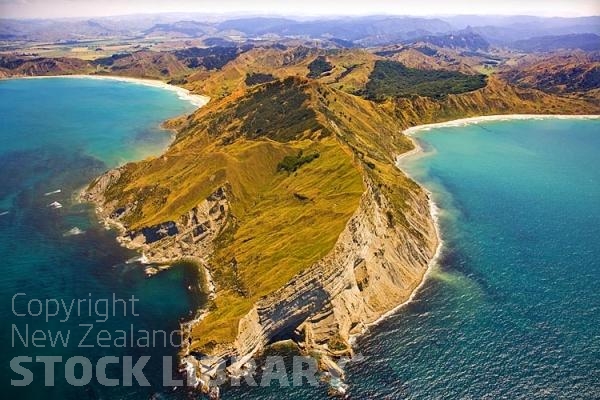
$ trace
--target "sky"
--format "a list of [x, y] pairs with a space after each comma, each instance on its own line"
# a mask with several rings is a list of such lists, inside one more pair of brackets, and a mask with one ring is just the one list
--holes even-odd
[[149, 13], [188, 12], [215, 14], [258, 14], [300, 16], [333, 15], [364, 15], [385, 14], [408, 15], [456, 15], [461, 14], [558, 16], [569, 17], [595, 15], [600, 15], [600, 0], [373, 0], [240, 0], [16, 0], [0, 0], [0, 18], [46, 18], [69, 17], [89, 17]]

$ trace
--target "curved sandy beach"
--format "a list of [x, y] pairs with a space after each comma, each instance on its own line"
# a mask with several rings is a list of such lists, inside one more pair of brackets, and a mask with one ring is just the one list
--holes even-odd
[[[508, 114], [504, 115], [495, 115], [472, 117], [459, 119], [438, 123], [418, 125], [404, 130], [403, 134], [410, 136], [421, 131], [426, 131], [437, 128], [450, 127], [457, 127], [486, 122], [520, 120], [531, 120], [560, 119], [600, 119], [600, 115], [574, 115], [552, 114]], [[412, 154], [412, 151], [403, 154], [401, 157]]]
[[81, 74], [77, 75], [59, 75], [11, 77], [6, 79], [38, 79], [61, 78], [89, 79], [118, 81], [137, 84], [159, 88], [175, 92], [179, 98], [192, 104], [198, 107], [201, 107], [205, 105], [210, 101], [210, 97], [202, 95], [192, 94], [189, 90], [157, 80], [137, 78], [105, 75], [88, 75]]

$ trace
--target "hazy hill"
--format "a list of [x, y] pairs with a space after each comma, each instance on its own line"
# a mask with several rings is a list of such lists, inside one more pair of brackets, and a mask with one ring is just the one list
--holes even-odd
[[4, 76], [27, 76], [50, 75], [62, 75], [82, 73], [91, 73], [94, 69], [92, 65], [88, 62], [83, 60], [72, 58], [21, 57], [13, 56], [4, 56], [0, 55], [0, 74]]
[[194, 21], [180, 21], [172, 23], [164, 23], [156, 24], [147, 30], [143, 31], [143, 35], [148, 36], [164, 36], [162, 35], [181, 37], [200, 37], [207, 34], [214, 34], [217, 30], [212, 25]]
[[584, 33], [582, 34], [574, 34], [555, 36], [549, 36], [535, 37], [528, 39], [516, 41], [509, 47], [526, 52], [546, 52], [569, 49], [580, 49], [586, 51], [600, 51], [600, 36], [592, 33]]
[[[596, 16], [592, 17], [566, 18], [547, 18], [527, 16], [513, 16], [495, 17], [473, 16], [471, 17], [464, 17], [446, 18], [451, 23], [454, 21], [462, 21], [458, 23], [455, 22], [455, 26], [469, 29], [479, 34], [492, 44], [497, 45], [507, 45], [516, 41], [534, 37], [554, 35], [563, 35], [585, 33], [591, 33], [600, 34], [600, 17]], [[465, 26], [466, 21], [470, 22]]]
[[79, 40], [92, 38], [96, 39], [101, 38], [123, 36], [127, 36], [131, 34], [130, 28], [125, 24], [118, 24], [111, 26], [107, 26], [103, 22], [93, 19], [88, 19], [78, 20], [74, 19], [38, 20], [18, 20], [0, 19], [0, 39], [7, 40], [25, 40], [48, 41], [60, 41]]
[[468, 30], [455, 33], [440, 35], [430, 35], [416, 38], [404, 43], [412, 44], [421, 42], [430, 44], [438, 47], [445, 48], [478, 51], [482, 50], [487, 51], [491, 45], [482, 36], [469, 30]]

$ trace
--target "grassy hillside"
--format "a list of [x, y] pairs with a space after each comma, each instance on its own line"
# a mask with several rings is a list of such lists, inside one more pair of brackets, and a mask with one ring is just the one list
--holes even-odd
[[396, 116], [397, 120], [403, 127], [407, 127], [427, 123], [432, 123], [473, 116], [500, 114], [593, 114], [600, 112], [599, 107], [588, 101], [555, 96], [536, 90], [517, 88], [496, 77], [492, 76], [488, 78], [488, 83], [486, 87], [476, 91], [457, 95], [448, 95], [446, 99], [438, 100], [427, 98], [403, 98], [389, 99], [381, 104]]
[[251, 77], [264, 75], [266, 79], [271, 76], [281, 79], [292, 76], [304, 78], [308, 76], [321, 82], [352, 92], [363, 88], [367, 81], [377, 56], [365, 50], [324, 50], [300, 46], [281, 49], [274, 47], [258, 47], [241, 54], [218, 71], [213, 73], [206, 71], [193, 72], [187, 79], [188, 83], [184, 86], [194, 92], [205, 94], [215, 98], [224, 98], [238, 91], [242, 91], [259, 82], [254, 82]]
[[88, 62], [83, 60], [72, 58], [57, 58], [35, 57], [29, 56], [25, 57], [13, 56], [0, 56], [0, 75], [11, 76], [17, 75], [32, 76], [66, 74], [89, 73], [93, 71], [94, 67]]
[[[255, 301], [281, 287], [295, 275], [327, 254], [332, 248], [348, 220], [358, 205], [358, 200], [363, 190], [362, 179], [350, 156], [332, 139], [326, 139], [318, 143], [298, 143], [293, 150], [319, 153], [319, 157], [300, 167], [292, 173], [277, 170], [276, 166], [270, 166], [275, 173], [269, 176], [262, 187], [249, 189], [235, 211], [236, 220], [230, 231], [221, 238], [210, 269], [220, 289], [211, 314], [193, 332], [198, 347], [209, 349], [216, 344], [233, 340], [237, 333], [239, 319], [249, 311]], [[263, 154], [264, 158], [272, 154]]]
[[462, 51], [436, 47], [426, 43], [419, 43], [410, 45], [399, 45], [387, 46], [376, 51], [375, 54], [385, 59], [399, 62], [410, 68], [429, 70], [440, 70], [455, 71], [469, 74], [473, 74], [491, 62], [495, 62], [488, 55], [477, 52]]
[[525, 88], [535, 88], [550, 93], [579, 97], [591, 100], [599, 104], [600, 80], [600, 56], [578, 51], [548, 55], [532, 55], [524, 57], [514, 66], [503, 71], [501, 76], [512, 84]]
[[168, 52], [157, 52], [144, 50], [124, 55], [114, 56], [107, 59], [98, 59], [93, 62], [97, 67], [97, 72], [102, 73], [108, 73], [112, 75], [117, 75], [155, 79], [164, 80], [178, 80], [190, 73], [189, 67], [175, 55]]

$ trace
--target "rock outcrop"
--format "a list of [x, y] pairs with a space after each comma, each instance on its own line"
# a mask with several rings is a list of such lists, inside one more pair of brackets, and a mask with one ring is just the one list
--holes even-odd
[[118, 227], [122, 234], [116, 239], [125, 247], [141, 251], [148, 263], [168, 264], [188, 258], [202, 261], [212, 254], [213, 248], [213, 242], [228, 222], [230, 214], [226, 188], [220, 187], [203, 201], [183, 215], [177, 221], [168, 221], [134, 230], [127, 230], [121, 220], [136, 209], [137, 204], [131, 204], [121, 208], [113, 201], [106, 201], [104, 193], [112, 184], [116, 184], [122, 175], [120, 169], [114, 169], [97, 178], [81, 196], [82, 200], [92, 202], [97, 205], [97, 213], [105, 224]]

